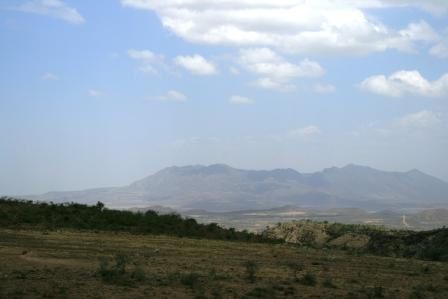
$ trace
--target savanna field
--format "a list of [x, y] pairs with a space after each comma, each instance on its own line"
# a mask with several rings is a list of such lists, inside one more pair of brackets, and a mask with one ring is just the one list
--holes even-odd
[[[300, 222], [278, 225], [263, 235], [223, 228], [215, 224], [201, 224], [175, 214], [160, 215], [152, 211], [137, 213], [107, 209], [100, 203], [94, 206], [71, 203], [64, 204], [40, 203], [0, 197], [0, 298], [448, 298], [447, 229], [424, 232], [391, 231], [369, 226]], [[316, 243], [325, 239], [325, 243]]]
[[261, 244], [232, 241], [206, 240], [124, 233], [60, 230], [56, 231], [38, 230], [22, 230], [0, 229], [0, 269], [1, 275], [0, 298], [448, 298], [448, 263], [370, 256], [355, 256], [343, 251], [303, 248], [285, 244]]

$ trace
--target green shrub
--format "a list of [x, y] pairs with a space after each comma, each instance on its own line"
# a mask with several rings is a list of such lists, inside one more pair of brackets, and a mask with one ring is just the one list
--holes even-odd
[[385, 290], [383, 287], [379, 286], [376, 286], [372, 288], [363, 289], [362, 292], [364, 292], [367, 296], [369, 298], [384, 298], [385, 296]]
[[141, 267], [136, 267], [131, 273], [130, 275], [133, 280], [140, 282], [144, 281], [146, 279], [146, 275], [144, 271]]
[[332, 279], [328, 277], [328, 278], [325, 279], [322, 284], [324, 286], [322, 287], [329, 288], [337, 288], [335, 284], [333, 283]]
[[96, 275], [100, 277], [104, 282], [113, 284], [126, 285], [131, 285], [136, 282], [140, 282], [145, 280], [146, 278], [145, 274], [142, 268], [136, 267], [132, 272], [128, 272], [127, 268], [129, 261], [129, 257], [123, 254], [118, 254], [114, 257], [113, 262], [106, 258], [101, 259], [97, 270]]
[[256, 298], [263, 299], [261, 298], [268, 299], [273, 299], [277, 298], [277, 296], [274, 289], [270, 288], [266, 288], [256, 287], [245, 295], [243, 298]]
[[287, 264], [287, 267], [291, 270], [291, 274], [292, 274], [294, 280], [298, 281], [299, 279], [298, 275], [299, 275], [300, 272], [304, 270], [304, 265], [300, 263], [295, 262], [291, 262]]
[[424, 265], [421, 269], [421, 272], [425, 274], [427, 274], [431, 273], [431, 269], [428, 265]]
[[258, 270], [258, 265], [253, 261], [246, 261], [244, 264], [245, 268], [245, 272], [248, 280], [252, 283], [254, 283], [256, 279], [256, 273]]
[[189, 273], [187, 274], [183, 274], [180, 279], [181, 283], [184, 285], [189, 287], [193, 289], [194, 288], [198, 286], [199, 281], [200, 277], [199, 274], [195, 273]]
[[409, 298], [412, 299], [425, 299], [426, 297], [423, 291], [419, 289], [416, 289], [412, 291]]
[[307, 272], [300, 280], [300, 284], [301, 283], [304, 285], [311, 286], [315, 286], [317, 284], [317, 280], [316, 276], [312, 273], [311, 272]]

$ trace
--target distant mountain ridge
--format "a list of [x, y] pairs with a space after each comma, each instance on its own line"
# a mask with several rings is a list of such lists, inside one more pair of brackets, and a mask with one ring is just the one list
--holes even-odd
[[90, 203], [101, 201], [110, 206], [126, 208], [159, 205], [179, 209], [201, 209], [213, 211], [227, 211], [249, 209], [263, 209], [289, 205], [317, 208], [333, 208], [348, 207], [370, 209], [403, 208], [448, 208], [448, 183], [417, 170], [405, 172], [392, 172], [382, 171], [368, 167], [351, 164], [341, 168], [334, 167], [313, 173], [301, 173], [293, 169], [255, 170], [236, 169], [224, 164], [215, 164], [207, 166], [200, 165], [167, 167], [154, 174], [123, 187], [117, 187], [65, 192], [52, 192], [36, 196], [27, 196], [31, 199], [60, 202], [67, 201]]

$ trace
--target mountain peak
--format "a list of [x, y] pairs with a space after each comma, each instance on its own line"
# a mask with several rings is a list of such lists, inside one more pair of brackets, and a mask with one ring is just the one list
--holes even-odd
[[412, 169], [408, 171], [407, 170], [407, 174], [416, 175], [425, 175], [423, 172], [415, 168], [413, 169]]
[[228, 173], [237, 169], [235, 169], [225, 164], [212, 164], [207, 166], [203, 165], [196, 165], [178, 166], [174, 166], [163, 169], [156, 174], [187, 175], [204, 175], [221, 174]]
[[216, 164], [212, 164], [208, 166], [206, 166], [206, 168], [216, 170], [228, 170], [233, 169], [233, 168], [226, 164], [222, 164], [218, 163]]
[[326, 168], [321, 172], [327, 173], [331, 173], [345, 171], [369, 171], [376, 170], [370, 167], [351, 163], [341, 167], [334, 167]]
[[368, 170], [372, 170], [374, 169], [368, 166], [360, 165], [359, 165], [351, 163], [341, 168], [342, 169], [353, 169]]

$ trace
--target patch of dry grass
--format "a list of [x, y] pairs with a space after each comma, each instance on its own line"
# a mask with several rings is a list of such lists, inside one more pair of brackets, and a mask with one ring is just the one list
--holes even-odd
[[[299, 297], [344, 298], [411, 298], [422, 295], [426, 298], [448, 298], [448, 287], [446, 283], [448, 264], [413, 260], [386, 258], [370, 256], [353, 256], [341, 251], [300, 248], [285, 244], [278, 245], [191, 239], [161, 236], [134, 235], [126, 233], [65, 231], [51, 232], [0, 229], [0, 298], [295, 298]], [[117, 276], [110, 280], [102, 278], [98, 273], [102, 261], [107, 260], [113, 267], [117, 255], [126, 257], [123, 271], [123, 277]], [[249, 280], [246, 265], [249, 260], [257, 264], [253, 281]], [[291, 271], [290, 264], [301, 264], [300, 271]], [[306, 284], [300, 283], [311, 277], [315, 283]]]

